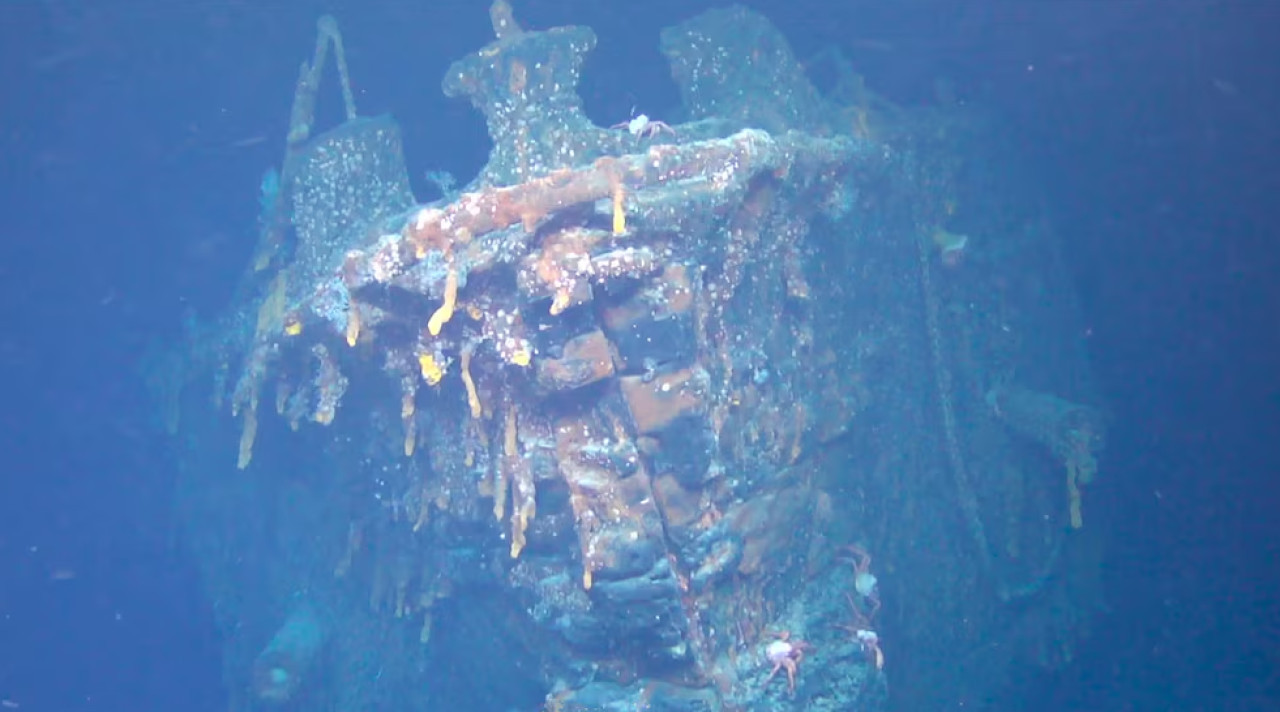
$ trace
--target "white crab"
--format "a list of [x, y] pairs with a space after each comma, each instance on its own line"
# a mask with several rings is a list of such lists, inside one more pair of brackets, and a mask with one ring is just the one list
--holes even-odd
[[663, 131], [675, 136], [675, 131], [668, 123], [658, 120], [653, 120], [644, 114], [640, 114], [627, 121], [616, 124], [610, 127], [614, 129], [625, 129], [633, 136], [640, 138], [652, 138]]

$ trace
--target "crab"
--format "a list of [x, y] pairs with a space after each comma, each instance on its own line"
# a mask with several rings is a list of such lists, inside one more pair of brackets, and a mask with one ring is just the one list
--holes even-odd
[[[877, 670], [882, 670], [885, 663], [885, 657], [881, 648], [878, 633], [872, 629], [869, 618], [856, 603], [853, 596], [846, 592], [845, 596], [849, 604], [852, 615], [851, 623], [837, 623], [836, 626], [849, 632], [860, 645], [864, 655], [869, 661], [873, 662]], [[870, 612], [874, 615], [874, 609]]]
[[772, 668], [764, 683], [766, 687], [780, 670], [785, 670], [787, 675], [789, 695], [795, 696], [795, 678], [799, 664], [803, 659], [805, 651], [811, 650], [813, 646], [802, 640], [792, 638], [787, 630], [776, 634], [777, 639], [769, 643], [765, 650], [766, 661], [772, 664]]
[[628, 133], [638, 138], [652, 138], [663, 132], [675, 135], [675, 131], [668, 123], [658, 120], [653, 120], [644, 114], [639, 114], [629, 120], [612, 125], [611, 129], [626, 129]]
[[869, 660], [873, 661], [877, 670], [883, 670], [885, 659], [884, 655], [879, 645], [879, 638], [877, 633], [873, 630], [860, 628], [855, 631], [855, 638], [861, 643], [864, 653]]
[[871, 555], [865, 548], [856, 544], [851, 544], [844, 548], [851, 554], [852, 558], [846, 560], [853, 564], [854, 572], [854, 589], [869, 608], [866, 617], [868, 621], [873, 619], [880, 606], [877, 577], [870, 571], [871, 565]]

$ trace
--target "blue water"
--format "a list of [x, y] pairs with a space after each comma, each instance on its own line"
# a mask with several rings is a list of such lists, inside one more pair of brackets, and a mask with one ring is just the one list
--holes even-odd
[[[471, 107], [442, 97], [438, 82], [448, 62], [490, 41], [488, 17], [478, 7], [429, 10], [426, 2], [297, 2], [276, 10], [245, 2], [45, 2], [0, 5], [0, 394], [0, 705], [25, 710], [225, 710], [218, 630], [191, 561], [173, 544], [172, 467], [136, 367], [150, 342], [178, 338], [186, 314], [211, 314], [225, 306], [253, 248], [263, 170], [278, 161], [299, 59], [310, 52], [316, 15], [329, 11], [341, 19], [362, 113], [392, 112], [401, 119], [415, 191], [430, 196], [429, 169], [472, 176], [487, 156], [487, 138]], [[840, 45], [877, 91], [906, 106], [929, 100], [935, 76], [948, 76], [960, 97], [987, 106], [1007, 119], [1063, 241], [1081, 301], [1090, 355], [1115, 418], [1106, 453], [1107, 477], [1091, 489], [1091, 513], [1108, 529], [1107, 589], [1110, 609], [1072, 665], [1054, 676], [1015, 682], [1004, 710], [1280, 710], [1280, 572], [1276, 525], [1280, 427], [1280, 255], [1275, 244], [1280, 176], [1280, 85], [1275, 37], [1280, 5], [1261, 2], [861, 2], [833, 12], [828, 1], [751, 2], [779, 26], [801, 58]], [[659, 30], [712, 5], [700, 2], [516, 2], [526, 26], [589, 25], [601, 36], [580, 87], [589, 117], [605, 125], [679, 101], [656, 44]]]

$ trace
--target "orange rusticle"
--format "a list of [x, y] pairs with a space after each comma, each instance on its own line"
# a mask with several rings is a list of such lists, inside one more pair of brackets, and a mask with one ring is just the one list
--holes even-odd
[[433, 314], [428, 323], [428, 330], [432, 336], [438, 335], [445, 324], [452, 318], [456, 305], [458, 286], [458, 277], [456, 268], [451, 265], [448, 270], [444, 288], [443, 303]]

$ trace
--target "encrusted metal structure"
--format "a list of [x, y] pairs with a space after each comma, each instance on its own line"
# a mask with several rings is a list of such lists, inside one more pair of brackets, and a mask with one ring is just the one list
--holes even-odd
[[265, 184], [260, 246], [234, 305], [148, 371], [179, 443], [179, 510], [227, 638], [225, 675], [235, 709], [881, 710], [892, 692], [908, 710], [987, 701], [1022, 667], [1053, 667], [1070, 657], [1097, 603], [1096, 558], [1080, 487], [1093, 479], [1104, 426], [1077, 343], [1055, 241], [1037, 205], [997, 170], [1000, 143], [991, 123], [957, 106], [907, 112], [879, 99], [839, 60], [840, 84], [825, 96], [812, 87], [781, 35], [759, 14], [733, 6], [666, 29], [660, 43], [682, 92], [686, 122], [669, 125], [640, 116], [619, 129], [597, 127], [583, 113], [574, 87], [596, 35], [586, 27], [523, 30], [503, 0], [491, 7], [495, 41], [448, 68], [442, 88], [483, 112], [494, 144], [489, 162], [462, 192], [425, 206], [412, 197], [394, 120], [358, 117], [349, 90], [345, 123], [313, 133], [314, 94], [331, 47], [347, 85], [337, 23], [322, 19], [314, 60], [303, 66], [279, 181]]

